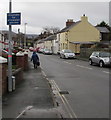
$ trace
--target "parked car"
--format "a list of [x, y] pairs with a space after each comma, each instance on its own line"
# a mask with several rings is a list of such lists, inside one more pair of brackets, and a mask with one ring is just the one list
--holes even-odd
[[32, 51], [35, 49], [33, 47], [29, 47], [29, 50]]
[[[8, 51], [4, 50], [2, 50], [2, 55], [4, 55], [8, 57]], [[12, 55], [14, 55], [16, 54], [12, 52]]]
[[36, 50], [36, 52], [39, 52], [40, 47], [37, 47]]
[[57, 54], [60, 55], [60, 51], [57, 51]]
[[76, 54], [71, 51], [72, 50], [66, 49], [62, 49], [64, 50], [60, 51], [60, 58], [75, 58], [76, 56], [74, 55]]
[[90, 57], [89, 60], [89, 64], [92, 65], [93, 65], [93, 63], [97, 64], [101, 67], [107, 66], [105, 65], [111, 66], [111, 53], [107, 52], [93, 52]]
[[[16, 53], [19, 51], [13, 48], [12, 51], [12, 52], [16, 54]], [[3, 52], [8, 52], [9, 51], [8, 48], [3, 50], [5, 51]]]
[[52, 54], [52, 50], [48, 49], [44, 49], [43, 53], [46, 54], [51, 55]]
[[39, 48], [38, 53], [43, 53], [44, 49], [45, 48]]

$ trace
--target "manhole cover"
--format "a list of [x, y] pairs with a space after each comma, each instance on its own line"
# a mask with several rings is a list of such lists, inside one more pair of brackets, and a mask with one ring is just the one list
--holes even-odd
[[39, 87], [35, 86], [37, 87], [34, 87], [35, 90], [39, 89]]
[[67, 91], [61, 91], [58, 93], [63, 94], [69, 94], [69, 92]]

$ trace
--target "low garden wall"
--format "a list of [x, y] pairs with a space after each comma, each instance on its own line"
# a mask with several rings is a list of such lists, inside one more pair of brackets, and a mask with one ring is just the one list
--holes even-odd
[[90, 56], [92, 52], [97, 51], [103, 51], [110, 52], [111, 54], [111, 48], [82, 48], [80, 49], [80, 53], [79, 57], [89, 59], [89, 55]]
[[23, 81], [23, 69], [21, 68], [17, 68], [19, 69], [15, 69], [12, 73], [12, 74], [15, 78], [15, 86], [16, 86]]
[[[12, 76], [14, 76], [15, 80], [15, 88], [16, 90], [16, 86], [23, 81], [23, 72], [24, 70], [28, 70], [28, 54], [25, 53], [25, 54], [20, 55], [20, 52], [19, 55], [17, 55], [15, 60], [17, 61], [15, 61], [16, 65], [14, 65], [15, 69], [12, 69]], [[8, 66], [7, 62], [1, 62], [0, 65], [0, 75], [1, 73], [0, 78], [0, 95], [4, 95], [4, 94], [8, 93]], [[8, 59], [1, 57], [1, 61], [2, 59], [2, 58], [6, 60]], [[12, 84], [13, 86], [13, 83]]]

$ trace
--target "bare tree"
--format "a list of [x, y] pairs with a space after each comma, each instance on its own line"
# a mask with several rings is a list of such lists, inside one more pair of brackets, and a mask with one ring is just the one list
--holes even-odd
[[60, 31], [60, 28], [59, 27], [55, 27], [51, 26], [52, 27], [47, 26], [45, 27], [43, 27], [43, 32], [46, 32], [48, 34], [54, 34]]

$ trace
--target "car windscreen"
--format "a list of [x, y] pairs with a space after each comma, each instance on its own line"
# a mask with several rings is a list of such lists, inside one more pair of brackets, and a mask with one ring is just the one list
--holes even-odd
[[43, 51], [50, 51], [50, 49], [46, 49]]
[[98, 55], [101, 57], [111, 57], [111, 53], [105, 52], [103, 52]]
[[72, 53], [72, 51], [70, 50], [64, 50], [64, 53]]

